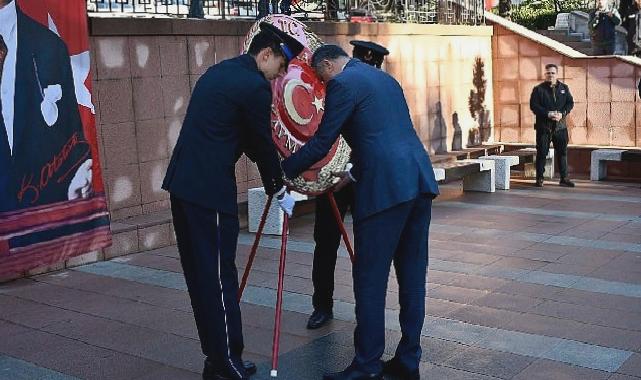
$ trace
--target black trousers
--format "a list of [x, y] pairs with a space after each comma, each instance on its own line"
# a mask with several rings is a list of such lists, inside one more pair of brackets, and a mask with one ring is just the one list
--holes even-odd
[[[314, 288], [313, 301], [313, 305], [315, 310], [331, 311], [333, 306], [334, 276], [337, 253], [342, 236], [331, 207], [331, 204], [327, 195], [320, 195], [316, 199], [314, 234], [315, 247], [314, 254], [312, 274], [312, 279]], [[354, 198], [352, 185], [349, 185], [337, 192], [333, 193], [342, 219], [343, 220], [346, 213], [347, 209], [352, 207]]]
[[553, 130], [545, 128], [538, 128], [536, 131], [536, 148], [537, 152], [536, 161], [536, 173], [537, 179], [543, 178], [545, 170], [545, 163], [549, 150], [551, 141], [554, 144], [555, 154], [560, 173], [561, 178], [567, 178], [568, 173], [567, 164], [567, 160], [568, 132], [567, 128], [557, 129]]
[[238, 279], [235, 261], [239, 224], [237, 215], [225, 214], [179, 199], [171, 194], [171, 208], [180, 257], [197, 327], [203, 353], [207, 356], [218, 373], [225, 375], [234, 379], [245, 377], [241, 357], [244, 346], [243, 342], [240, 307], [237, 301]]
[[402, 335], [394, 356], [408, 370], [417, 370], [422, 352], [420, 344], [420, 339], [425, 315], [426, 280], [428, 257], [428, 240], [432, 201], [432, 197], [422, 196], [411, 201], [405, 202], [364, 219], [355, 221], [354, 227], [356, 256], [356, 261], [353, 267], [353, 275], [355, 302], [355, 312], [357, 324], [354, 335], [355, 355], [353, 365], [368, 373], [380, 372], [382, 368], [380, 359], [385, 350], [385, 305], [387, 286], [390, 267], [393, 261], [397, 278], [400, 309], [399, 320]]

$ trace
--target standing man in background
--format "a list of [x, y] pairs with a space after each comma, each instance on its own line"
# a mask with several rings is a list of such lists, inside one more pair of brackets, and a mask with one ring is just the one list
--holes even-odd
[[530, 109], [535, 114], [536, 146], [537, 151], [536, 160], [536, 187], [543, 187], [543, 177], [545, 169], [545, 163], [549, 150], [551, 141], [553, 143], [560, 172], [560, 186], [572, 187], [576, 186], [568, 177], [567, 157], [568, 135], [566, 120], [574, 105], [573, 99], [568, 86], [557, 79], [558, 67], [554, 64], [546, 64], [545, 69], [545, 81], [534, 87], [530, 100]]
[[273, 142], [270, 129], [272, 94], [269, 81], [282, 74], [290, 61], [302, 51], [303, 47], [297, 40], [270, 24], [260, 23], [261, 31], [253, 38], [247, 54], [221, 62], [209, 68], [196, 84], [187, 111], [162, 187], [170, 193], [171, 207], [180, 257], [190, 297], [203, 352], [206, 356], [203, 380], [246, 379], [257, 370], [253, 363], [242, 361], [243, 341], [240, 310], [237, 298], [238, 278], [235, 260], [239, 227], [235, 170], [235, 164], [243, 152], [257, 164], [266, 193], [276, 196], [283, 211], [291, 216], [295, 202], [284, 187], [278, 154]]
[[[314, 291], [312, 299], [314, 310], [307, 323], [307, 329], [317, 329], [327, 324], [333, 317], [333, 304], [334, 276], [337, 254], [341, 239], [341, 233], [332, 209], [331, 204], [327, 195], [320, 195], [316, 197], [314, 235], [315, 244], [312, 277]], [[354, 46], [353, 57], [380, 69], [384, 59], [389, 52], [386, 48], [373, 42], [353, 40], [349, 42]], [[349, 184], [333, 193], [342, 220], [343, 221], [348, 208], [353, 209], [354, 201], [353, 186]]]
[[621, 25], [621, 19], [617, 10], [609, 4], [608, 0], [597, 0], [597, 8], [589, 13], [589, 18], [588, 25], [590, 32], [592, 44], [593, 55], [610, 55], [614, 54], [615, 48], [615, 30], [616, 26]]

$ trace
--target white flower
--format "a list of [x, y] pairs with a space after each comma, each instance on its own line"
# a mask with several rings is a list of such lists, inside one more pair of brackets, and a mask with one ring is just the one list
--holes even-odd
[[44, 120], [49, 127], [53, 126], [56, 122], [58, 118], [58, 108], [56, 103], [62, 98], [62, 87], [58, 84], [50, 85], [45, 88], [43, 94], [43, 100], [41, 104], [41, 110]]

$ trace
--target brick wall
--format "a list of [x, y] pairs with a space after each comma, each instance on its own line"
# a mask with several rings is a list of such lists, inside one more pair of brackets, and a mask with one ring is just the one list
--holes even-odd
[[637, 85], [641, 72], [641, 60], [611, 57], [587, 57], [577, 53], [572, 56], [558, 52], [545, 44], [519, 34], [502, 25], [494, 24], [493, 48], [495, 103], [496, 117], [495, 138], [501, 142], [535, 143], [535, 136], [533, 115], [529, 108], [529, 98], [533, 87], [543, 80], [544, 66], [548, 63], [556, 63], [559, 67], [559, 79], [569, 86], [575, 102], [575, 107], [568, 117], [570, 144], [596, 146], [641, 147], [641, 101], [637, 95]]
[[[170, 218], [168, 195], [160, 186], [182, 123], [192, 88], [200, 76], [212, 64], [237, 55], [251, 22], [239, 21], [92, 18], [90, 22], [94, 101], [96, 106], [98, 136], [114, 236], [114, 245], [103, 253], [105, 258], [166, 246], [175, 242]], [[323, 41], [340, 44], [351, 53], [350, 39], [373, 39], [387, 46], [391, 54], [384, 68], [397, 78], [403, 86], [417, 131], [427, 149], [432, 152], [451, 147], [454, 129], [453, 118], [456, 112], [463, 136], [463, 146], [467, 141], [467, 131], [476, 125], [468, 110], [468, 98], [472, 83], [472, 71], [475, 58], [479, 55], [484, 61], [487, 84], [486, 107], [491, 116], [493, 109], [492, 94], [491, 27], [326, 23], [309, 23], [310, 27]], [[242, 157], [236, 167], [239, 203], [247, 202], [247, 188], [262, 186], [255, 164]]]

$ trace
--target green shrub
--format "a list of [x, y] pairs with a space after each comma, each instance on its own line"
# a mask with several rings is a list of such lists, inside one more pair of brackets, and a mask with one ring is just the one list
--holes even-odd
[[[594, 6], [593, 1], [587, 0], [525, 0], [520, 5], [511, 7], [511, 20], [532, 30], [537, 30], [546, 29], [550, 26], [554, 26], [556, 19], [556, 14], [564, 12], [570, 12], [576, 10], [589, 11], [589, 8]], [[491, 11], [498, 14], [498, 6]]]

